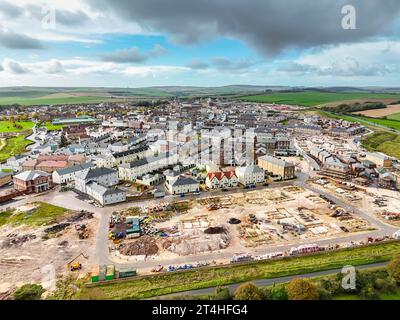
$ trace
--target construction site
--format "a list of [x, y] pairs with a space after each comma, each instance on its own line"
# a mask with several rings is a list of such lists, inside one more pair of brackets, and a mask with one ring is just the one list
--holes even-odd
[[229, 194], [193, 200], [180, 201], [173, 203], [161, 203], [156, 207], [138, 207], [113, 213], [110, 223], [110, 251], [114, 260], [121, 263], [141, 261], [148, 259], [156, 260], [162, 265], [179, 257], [189, 257], [201, 264], [206, 258], [214, 260], [221, 260], [221, 252], [229, 259], [240, 252], [252, 253], [282, 245], [295, 244], [300, 241], [308, 243], [323, 239], [348, 235], [352, 233], [372, 230], [368, 222], [312, 192], [297, 186], [286, 187]]
[[[44, 283], [48, 280], [49, 288], [54, 287], [56, 279], [73, 271], [82, 270], [82, 273], [89, 271], [91, 261], [95, 248], [95, 238], [98, 228], [98, 221], [91, 212], [83, 211], [66, 211], [65, 215], [55, 223], [42, 226], [35, 226], [23, 224], [17, 226], [10, 224], [0, 228], [0, 272], [2, 279], [0, 286], [0, 298], [5, 297], [17, 287], [27, 283]], [[14, 214], [22, 213], [29, 216], [29, 212], [35, 209], [35, 203], [15, 208]]]

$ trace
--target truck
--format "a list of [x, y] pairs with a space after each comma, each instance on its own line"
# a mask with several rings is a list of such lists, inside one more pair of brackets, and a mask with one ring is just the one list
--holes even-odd
[[318, 252], [324, 250], [316, 244], [306, 244], [308, 245], [303, 245], [296, 247], [292, 247], [289, 252], [291, 256], [295, 255], [299, 255], [313, 253]]

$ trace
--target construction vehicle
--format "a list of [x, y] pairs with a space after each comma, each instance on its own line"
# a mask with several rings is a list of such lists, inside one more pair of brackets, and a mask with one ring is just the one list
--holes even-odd
[[89, 238], [89, 231], [86, 225], [84, 224], [80, 225], [76, 225], [75, 228], [78, 234], [79, 239], [81, 239], [81, 240]]
[[82, 264], [78, 261], [75, 261], [81, 256], [86, 259], [88, 259], [88, 257], [82, 253], [80, 253], [80, 254], [70, 261], [67, 265], [67, 270], [68, 268], [71, 272], [75, 271], [83, 269], [82, 268]]

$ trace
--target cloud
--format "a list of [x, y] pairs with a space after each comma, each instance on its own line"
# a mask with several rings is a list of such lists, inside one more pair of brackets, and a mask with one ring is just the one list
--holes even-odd
[[192, 59], [187, 65], [188, 68], [196, 70], [207, 69], [209, 66], [209, 64], [198, 59]]
[[3, 66], [4, 70], [10, 73], [15, 74], [26, 74], [30, 71], [19, 63], [13, 60], [9, 59], [5, 59], [3, 63]]
[[31, 49], [43, 49], [44, 47], [41, 41], [38, 40], [28, 36], [10, 31], [5, 29], [0, 29], [0, 46], [10, 49], [22, 49], [26, 50]]
[[253, 65], [254, 63], [251, 61], [247, 59], [241, 59], [236, 61], [228, 59], [224, 57], [214, 57], [212, 60], [213, 65], [219, 70], [224, 71], [241, 71], [247, 69]]
[[167, 53], [166, 49], [159, 45], [155, 45], [151, 50], [146, 53], [141, 52], [139, 48], [135, 47], [129, 49], [125, 49], [117, 51], [110, 53], [105, 53], [101, 55], [101, 59], [106, 62], [125, 63], [141, 63], [145, 62], [150, 59], [158, 57]]
[[0, 67], [0, 72], [4, 70], [3, 66], [1, 64]]
[[8, 2], [3, 1], [1, 2], [0, 3], [0, 14], [7, 17], [11, 18], [15, 19], [14, 18], [18, 17], [23, 14], [24, 10], [24, 9], [18, 6], [12, 4]]
[[57, 59], [53, 59], [44, 65], [44, 72], [48, 73], [49, 74], [56, 74], [64, 72], [63, 66], [60, 61], [56, 60]]
[[[250, 0], [246, 1], [236, 0], [206, 0], [202, 1], [164, 0], [139, 1], [121, 0], [85, 0], [95, 10], [108, 11], [112, 12], [128, 22], [138, 23], [142, 28], [151, 32], [161, 32], [169, 34], [175, 41], [186, 44], [193, 44], [220, 37], [232, 38], [241, 40], [256, 48], [266, 56], [276, 54], [286, 49], [316, 47], [330, 44], [353, 43], [391, 34], [391, 29], [398, 20], [400, 9], [400, 0], [386, 0], [383, 6], [382, 0], [369, 0], [368, 2], [359, 0], [321, 0], [316, 4], [308, 0], [291, 0], [269, 1]], [[357, 22], [357, 30], [344, 30], [341, 23], [343, 16], [341, 12], [344, 5], [352, 5], [356, 6]], [[393, 34], [396, 28], [392, 28]]]

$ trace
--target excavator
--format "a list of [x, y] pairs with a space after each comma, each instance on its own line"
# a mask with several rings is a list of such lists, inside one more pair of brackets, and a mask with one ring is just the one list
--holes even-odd
[[67, 270], [68, 268], [71, 272], [75, 271], [83, 269], [82, 268], [82, 264], [78, 261], [75, 262], [75, 260], [76, 260], [81, 256], [86, 259], [88, 259], [88, 257], [82, 253], [80, 253], [80, 254], [70, 261], [67, 265]]

